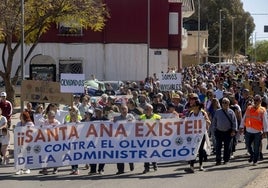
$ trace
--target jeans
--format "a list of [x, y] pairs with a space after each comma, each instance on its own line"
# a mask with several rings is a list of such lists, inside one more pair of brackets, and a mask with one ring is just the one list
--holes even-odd
[[231, 138], [232, 140], [231, 134], [231, 130], [225, 131], [223, 131], [215, 130], [216, 146], [216, 162], [219, 163], [220, 163], [222, 158], [221, 155], [222, 144], [224, 144], [224, 149], [223, 158], [224, 162], [229, 162], [231, 150]]
[[247, 149], [250, 155], [250, 161], [254, 161], [252, 162], [255, 163], [258, 161], [259, 153], [260, 151], [259, 150], [262, 137], [262, 133], [261, 132], [257, 133], [250, 133], [246, 131], [245, 136], [245, 138]]

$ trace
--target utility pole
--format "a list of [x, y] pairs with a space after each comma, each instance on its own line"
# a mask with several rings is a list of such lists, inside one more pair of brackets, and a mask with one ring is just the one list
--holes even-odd
[[246, 58], [247, 54], [247, 39], [248, 41], [247, 36], [247, 21], [245, 24], [245, 54], [244, 54]]
[[222, 35], [221, 37], [222, 33], [221, 35], [222, 30], [221, 32], [222, 18], [221, 17], [222, 9], [220, 9], [219, 14], [219, 63], [221, 63], [221, 41]]
[[231, 58], [233, 64], [234, 54], [234, 17], [232, 17], [232, 57]]
[[200, 0], [198, 0], [198, 55], [197, 53], [198, 59], [198, 66], [200, 63]]
[[[21, 0], [20, 4], [21, 2], [21, 63], [20, 61], [21, 69], [21, 82], [24, 78], [24, 0]], [[24, 101], [21, 100], [20, 104], [21, 106], [21, 112], [23, 112], [24, 108]]]
[[147, 77], [149, 77], [149, 76], [150, 70], [149, 72], [150, 64], [150, 57], [149, 59], [150, 53], [149, 54], [150, 48], [150, 0], [146, 0], [148, 1], [147, 4], [148, 8], [147, 9]]

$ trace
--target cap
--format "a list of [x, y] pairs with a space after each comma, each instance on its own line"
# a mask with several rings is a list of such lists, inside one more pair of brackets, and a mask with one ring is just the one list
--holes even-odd
[[7, 96], [6, 92], [1, 92], [1, 97], [6, 97]]
[[161, 93], [157, 93], [157, 96], [162, 98], [163, 96], [163, 94]]
[[90, 103], [96, 103], [97, 101], [98, 100], [94, 97], [92, 97], [90, 101], [92, 102]]
[[172, 98], [180, 98], [180, 95], [176, 93], [174, 93], [173, 95], [172, 93]]
[[198, 99], [198, 95], [195, 93], [191, 93], [187, 96], [190, 98], [194, 98]]

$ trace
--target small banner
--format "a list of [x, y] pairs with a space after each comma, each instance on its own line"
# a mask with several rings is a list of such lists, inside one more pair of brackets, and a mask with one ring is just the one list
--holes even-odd
[[14, 134], [14, 159], [15, 169], [30, 169], [62, 166], [80, 164], [113, 163], [136, 162], [148, 162], [169, 161], [192, 160], [196, 158], [200, 144], [205, 132], [205, 123], [204, 119], [196, 118], [187, 118], [183, 119], [166, 119], [154, 121], [151, 120], [127, 122], [123, 121], [114, 122], [106, 121], [77, 123], [73, 123], [52, 127], [48, 126], [43, 128], [37, 127], [16, 127]]
[[161, 91], [165, 91], [180, 90], [182, 77], [181, 74], [182, 73], [163, 73], [159, 74], [160, 87], [159, 85]]
[[84, 90], [84, 85], [85, 75], [83, 74], [67, 74], [63, 74], [62, 72], [60, 81], [61, 87], [61, 92], [66, 93], [84, 93], [85, 89]]

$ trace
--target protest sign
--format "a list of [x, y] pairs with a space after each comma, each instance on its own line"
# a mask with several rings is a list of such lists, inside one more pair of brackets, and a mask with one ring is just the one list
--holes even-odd
[[57, 82], [48, 81], [28, 80], [23, 80], [21, 90], [22, 90], [21, 95], [21, 99], [22, 101], [26, 101], [44, 103], [48, 103], [67, 104], [72, 105], [72, 101], [73, 95], [70, 93], [61, 93], [60, 90], [60, 84]]
[[181, 73], [161, 73], [159, 76], [160, 86], [159, 86], [161, 91], [166, 91], [179, 90], [181, 86], [181, 82], [182, 78]]
[[14, 147], [14, 162], [16, 169], [54, 167], [78, 164], [113, 163], [136, 162], [149, 162], [191, 160], [196, 158], [201, 141], [205, 131], [205, 123], [204, 119], [198, 118], [187, 118], [183, 119], [172, 119], [125, 122], [123, 121], [113, 122], [109, 121], [74, 123], [52, 127], [43, 128], [39, 127], [16, 127], [14, 134], [15, 138]]
[[61, 76], [60, 83], [61, 87], [60, 88], [61, 92], [66, 93], [84, 93], [85, 89], [84, 90], [84, 85], [85, 75], [83, 74], [70, 74], [62, 73]]

